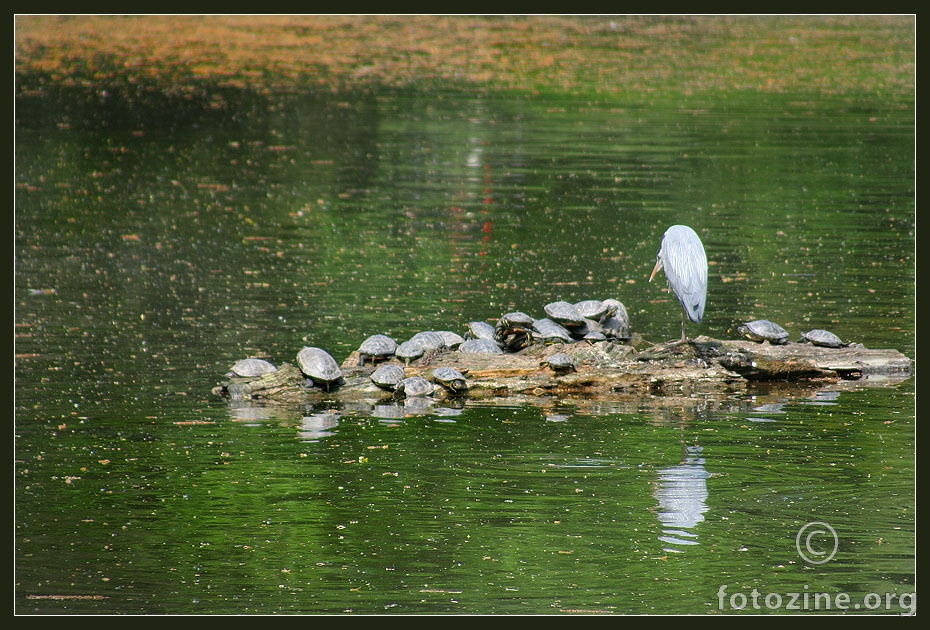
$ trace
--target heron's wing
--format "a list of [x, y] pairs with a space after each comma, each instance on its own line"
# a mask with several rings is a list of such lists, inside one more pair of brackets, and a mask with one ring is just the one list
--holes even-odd
[[666, 275], [670, 286], [687, 313], [690, 320], [694, 322], [700, 322], [703, 316], [706, 298], [707, 280], [707, 262], [705, 252], [699, 239], [694, 235], [693, 237], [678, 238], [667, 247], [663, 247], [665, 260], [663, 266]]

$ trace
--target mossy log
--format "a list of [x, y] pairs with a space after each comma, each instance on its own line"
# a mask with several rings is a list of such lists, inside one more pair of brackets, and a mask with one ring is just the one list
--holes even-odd
[[[774, 345], [764, 342], [718, 340], [703, 336], [687, 342], [663, 344], [639, 350], [630, 345], [609, 342], [533, 345], [517, 353], [493, 354], [467, 354], [450, 350], [434, 353], [404, 367], [408, 376], [421, 375], [431, 380], [432, 369], [441, 366], [454, 367], [467, 375], [468, 392], [452, 395], [437, 385], [435, 397], [457, 396], [518, 400], [545, 397], [607, 399], [633, 396], [666, 395], [684, 396], [732, 392], [747, 388], [754, 383], [842, 383], [856, 386], [897, 383], [911, 374], [911, 360], [896, 350], [857, 347], [827, 348], [799, 343]], [[253, 379], [233, 378], [213, 389], [213, 393], [236, 400], [262, 400], [288, 402], [331, 400], [377, 400], [391, 397], [393, 393], [376, 387], [369, 378], [375, 367], [359, 365], [358, 353], [352, 352], [342, 364], [343, 379], [327, 388], [310, 385], [296, 366], [284, 362], [277, 372]], [[574, 358], [576, 370], [559, 374], [542, 363], [546, 357], [561, 351]]]

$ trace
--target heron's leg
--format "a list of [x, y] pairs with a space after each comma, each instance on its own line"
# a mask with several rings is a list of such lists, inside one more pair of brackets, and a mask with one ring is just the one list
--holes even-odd
[[682, 334], [680, 342], [682, 343], [687, 341], [686, 332], [687, 312], [682, 308]]

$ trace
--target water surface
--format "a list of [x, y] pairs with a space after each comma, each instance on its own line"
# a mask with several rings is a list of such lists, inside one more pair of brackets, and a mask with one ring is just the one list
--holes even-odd
[[[739, 323], [764, 316], [792, 332], [826, 327], [845, 339], [914, 356], [914, 118], [908, 104], [875, 97], [733, 94], [679, 101], [433, 91], [263, 95], [218, 89], [201, 100], [69, 88], [22, 96], [16, 104], [16, 608], [19, 613], [735, 613], [733, 593], [844, 592], [854, 601], [914, 592], [914, 390], [912, 380], [884, 388], [755, 387], [729, 396], [515, 405], [467, 401], [462, 408], [352, 405], [334, 400], [320, 405], [232, 404], [209, 393], [236, 360], [252, 354], [290, 363], [303, 345], [323, 346], [340, 361], [375, 331], [403, 340], [419, 330], [453, 329], [518, 308], [538, 317], [548, 301], [614, 297], [626, 304], [634, 331], [653, 343], [678, 337], [679, 307], [660, 282], [647, 283], [661, 235], [670, 224], [685, 223], [702, 235], [710, 265], [707, 312], [690, 333], [732, 338]], [[796, 533], [811, 520], [829, 522], [839, 537], [837, 556], [822, 565], [805, 562], [796, 547]]]

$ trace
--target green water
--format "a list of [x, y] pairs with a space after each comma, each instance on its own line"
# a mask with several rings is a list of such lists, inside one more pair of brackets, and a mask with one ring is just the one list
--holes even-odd
[[[306, 343], [327, 349], [340, 361], [375, 331], [403, 340], [419, 330], [452, 329], [518, 308], [538, 317], [548, 301], [615, 297], [625, 302], [633, 330], [652, 342], [678, 338], [681, 312], [660, 282], [647, 283], [662, 232], [672, 223], [690, 224], [702, 237], [710, 264], [707, 312], [690, 333], [733, 338], [737, 323], [764, 316], [792, 332], [826, 327], [847, 340], [915, 355], [914, 116], [910, 103], [869, 95], [823, 98], [804, 95], [731, 94], [680, 101], [429, 91], [317, 95], [256, 95], [219, 89], [202, 100], [72, 88], [22, 95], [17, 100], [15, 253], [15, 606], [18, 613], [328, 613], [733, 614], [744, 593], [747, 613], [789, 612], [765, 606], [765, 594], [847, 593], [854, 613], [910, 610], [900, 595], [915, 592], [915, 428], [913, 380], [871, 389], [754, 388], [722, 398], [651, 399], [516, 406], [469, 401], [462, 407], [399, 411], [333, 401], [317, 407], [233, 405], [209, 393], [234, 361], [254, 353], [289, 362]], [[799, 529], [820, 520], [837, 530], [837, 555], [821, 565], [804, 561], [795, 545]], [[894, 603], [869, 612], [870, 593]]]

